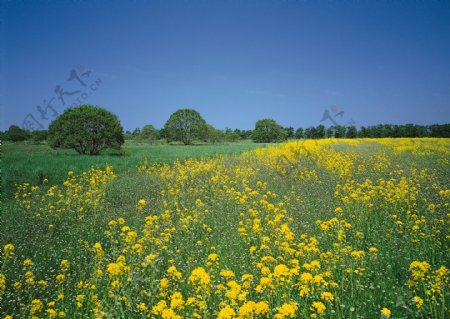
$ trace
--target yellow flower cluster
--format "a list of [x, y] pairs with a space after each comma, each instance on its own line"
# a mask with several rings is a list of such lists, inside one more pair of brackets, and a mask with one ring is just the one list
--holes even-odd
[[15, 195], [16, 200], [22, 204], [24, 208], [33, 211], [36, 217], [46, 218], [49, 217], [59, 217], [66, 212], [86, 213], [100, 211], [104, 204], [107, 185], [116, 178], [111, 166], [107, 165], [105, 169], [93, 168], [89, 171], [78, 175], [69, 170], [67, 179], [63, 183], [62, 187], [58, 186], [52, 186], [46, 189], [42, 189], [37, 186], [32, 186], [28, 183], [18, 185]]
[[408, 285], [416, 296], [412, 297], [412, 301], [419, 310], [425, 304], [431, 308], [437, 303], [444, 303], [447, 292], [449, 288], [449, 281], [450, 273], [449, 269], [444, 266], [439, 267], [438, 269], [432, 270], [431, 265], [425, 261], [412, 261], [409, 268], [410, 272], [410, 280], [408, 281]]

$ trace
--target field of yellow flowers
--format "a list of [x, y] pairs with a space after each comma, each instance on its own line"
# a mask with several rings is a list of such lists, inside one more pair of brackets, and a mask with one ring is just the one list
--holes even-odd
[[10, 234], [0, 236], [0, 318], [254, 318], [450, 318], [449, 304], [450, 139], [384, 139], [342, 140], [327, 139], [288, 142], [235, 155], [217, 156], [168, 164], [139, 164], [134, 173], [116, 174], [111, 166], [97, 167], [78, 175], [69, 171], [65, 182], [59, 185], [18, 185], [9, 225]]

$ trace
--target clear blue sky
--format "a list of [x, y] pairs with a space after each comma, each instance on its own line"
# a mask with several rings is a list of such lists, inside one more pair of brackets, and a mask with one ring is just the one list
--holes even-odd
[[117, 114], [127, 131], [150, 123], [160, 129], [173, 111], [182, 108], [196, 108], [209, 124], [221, 129], [230, 128], [253, 129], [256, 119], [273, 118], [284, 126], [303, 127], [320, 124], [324, 111], [328, 109], [336, 122], [344, 125], [352, 120], [357, 126], [384, 123], [411, 123], [426, 124], [450, 122], [450, 1], [250, 1], [199, 1], [2, 1], [1, 71], [2, 95], [1, 129], [5, 130], [12, 124], [22, 125], [27, 115], [46, 127], [55, 114], [76, 101], [102, 106]]

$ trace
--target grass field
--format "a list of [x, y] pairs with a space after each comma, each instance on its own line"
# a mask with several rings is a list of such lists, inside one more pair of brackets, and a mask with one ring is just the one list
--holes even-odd
[[137, 165], [145, 160], [149, 163], [171, 163], [177, 159], [209, 157], [218, 154], [229, 154], [242, 152], [243, 150], [264, 146], [250, 142], [245, 142], [213, 145], [209, 144], [205, 145], [201, 144], [189, 146], [179, 145], [151, 145], [143, 143], [136, 143], [127, 141], [123, 147], [124, 156], [114, 150], [106, 150], [99, 156], [78, 155], [74, 150], [54, 150], [46, 145], [32, 145], [24, 143], [11, 143], [2, 146], [2, 178], [6, 199], [10, 198], [15, 190], [15, 184], [27, 182], [37, 185], [42, 184], [43, 179], [47, 178], [51, 184], [57, 184], [64, 181], [69, 170], [79, 174], [84, 170], [88, 170], [94, 165], [99, 165], [104, 168], [106, 164], [113, 165], [115, 173], [134, 169]]
[[69, 152], [54, 152], [43, 146], [12, 145], [3, 148], [3, 175], [7, 188], [18, 182], [22, 183], [4, 204], [0, 218], [0, 318], [15, 318], [341, 318], [449, 318], [450, 139], [378, 139], [373, 140], [338, 140], [298, 141], [250, 150], [255, 144], [237, 144], [213, 146], [153, 146], [126, 145], [129, 156], [82, 157]]

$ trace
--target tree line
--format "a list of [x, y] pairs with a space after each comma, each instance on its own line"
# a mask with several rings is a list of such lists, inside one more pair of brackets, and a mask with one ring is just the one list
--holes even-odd
[[97, 155], [103, 148], [120, 148], [126, 139], [141, 142], [153, 143], [162, 140], [168, 143], [179, 142], [188, 145], [196, 141], [200, 141], [209, 143], [234, 142], [241, 140], [251, 140], [265, 143], [285, 141], [289, 139], [351, 138], [442, 137], [450, 138], [450, 124], [439, 124], [427, 125], [407, 124], [399, 125], [383, 124], [358, 127], [352, 126], [334, 126], [326, 127], [322, 124], [305, 128], [283, 127], [272, 119], [264, 119], [256, 121], [254, 130], [229, 129], [220, 130], [207, 123], [195, 109], [180, 109], [173, 113], [166, 122], [163, 128], [157, 129], [151, 124], [146, 125], [142, 128], [124, 132], [117, 116], [103, 108], [89, 105], [82, 105], [77, 107], [68, 109], [50, 124], [48, 130], [34, 131], [27, 131], [16, 125], [12, 125], [4, 132], [0, 131], [0, 140], [15, 142], [28, 140], [37, 143], [47, 142], [52, 148], [71, 148], [82, 154]]

